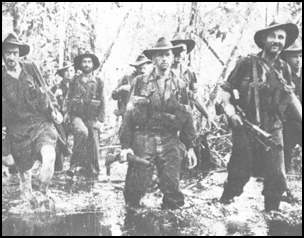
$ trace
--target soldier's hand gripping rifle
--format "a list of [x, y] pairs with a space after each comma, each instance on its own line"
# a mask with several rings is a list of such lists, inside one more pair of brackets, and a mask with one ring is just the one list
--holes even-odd
[[115, 162], [117, 161], [121, 163], [127, 162], [131, 163], [135, 163], [140, 164], [145, 166], [149, 166], [153, 165], [146, 159], [148, 158], [140, 158], [139, 156], [133, 155], [129, 153], [127, 156], [127, 161], [124, 161], [122, 160], [120, 152], [111, 157], [107, 157], [105, 163], [107, 177], [111, 175], [111, 165]]
[[250, 133], [257, 142], [263, 146], [266, 151], [270, 151], [273, 148], [279, 147], [281, 146], [273, 142], [272, 135], [259, 127], [259, 126], [254, 124], [248, 120], [246, 114], [243, 110], [239, 105], [238, 103], [239, 97], [238, 91], [237, 90], [233, 90], [233, 101], [232, 99], [237, 114], [239, 115], [242, 120], [244, 128]]

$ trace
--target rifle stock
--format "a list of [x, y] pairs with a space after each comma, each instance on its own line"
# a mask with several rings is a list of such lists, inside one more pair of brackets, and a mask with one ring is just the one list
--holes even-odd
[[151, 162], [148, 161], [147, 158], [142, 158], [138, 156], [130, 154], [127, 155], [127, 161], [123, 161], [122, 162], [121, 157], [119, 152], [112, 157], [108, 157], [105, 162], [106, 172], [107, 176], [110, 176], [111, 174], [111, 166], [113, 163], [117, 161], [121, 163], [127, 162], [132, 163], [138, 164], [146, 166], [150, 166], [152, 165]]

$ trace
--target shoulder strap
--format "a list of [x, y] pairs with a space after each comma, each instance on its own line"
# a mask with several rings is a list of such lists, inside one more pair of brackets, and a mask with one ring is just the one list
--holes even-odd
[[[253, 81], [250, 86], [248, 94], [249, 93], [251, 93], [252, 89], [254, 93], [255, 111], [256, 117], [256, 121], [259, 125], [261, 121], [260, 114], [260, 101], [259, 94], [258, 81], [257, 64], [256, 57], [254, 56], [251, 57], [252, 67], [252, 73]], [[248, 96], [248, 97], [250, 101], [251, 96], [252, 95]]]
[[100, 79], [102, 78], [97, 77], [96, 78], [98, 82], [97, 81], [98, 95], [97, 96], [100, 100], [101, 96], [101, 90], [103, 90], [104, 84], [102, 80]]

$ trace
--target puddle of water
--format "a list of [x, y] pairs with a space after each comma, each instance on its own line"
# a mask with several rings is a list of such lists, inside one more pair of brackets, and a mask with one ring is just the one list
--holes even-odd
[[154, 211], [154, 212], [141, 213], [127, 212], [123, 225], [119, 226], [116, 224], [108, 224], [102, 213], [85, 213], [73, 214], [61, 216], [44, 213], [45, 214], [34, 214], [20, 217], [11, 215], [2, 221], [2, 235], [5, 236], [109, 236], [117, 234], [140, 236], [147, 236], [180, 235], [176, 219], [173, 216], [160, 214]]
[[172, 214], [154, 210], [146, 211], [139, 213], [132, 211], [127, 211], [125, 218], [125, 222], [124, 226], [126, 235], [137, 236], [177, 236], [181, 235], [180, 228], [178, 224], [178, 219]]
[[4, 236], [8, 235], [13, 236], [79, 236], [83, 235], [100, 236], [107, 236], [112, 235], [111, 229], [110, 225], [103, 224], [103, 215], [96, 213], [87, 213], [85, 214], [74, 214], [63, 216], [57, 216], [45, 214], [35, 214], [31, 216], [26, 217], [22, 217], [10, 216], [2, 222], [2, 235]]
[[279, 221], [277, 220], [273, 220], [269, 222], [269, 228], [268, 235], [273, 236], [302, 236], [302, 223], [300, 224], [292, 225], [285, 222]]
[[[196, 195], [193, 188], [188, 192], [192, 191], [189, 198], [196, 206], [193, 210], [190, 206], [181, 211], [173, 212], [159, 210], [161, 198], [154, 193], [146, 197], [147, 201], [146, 208], [136, 212], [125, 209], [121, 188], [123, 188], [123, 179], [118, 176], [111, 183], [107, 182], [102, 174], [100, 178], [91, 181], [79, 179], [75, 181], [70, 180], [60, 174], [55, 176], [51, 188], [56, 204], [56, 214], [38, 213], [24, 214], [23, 210], [18, 207], [22, 201], [18, 200], [20, 191], [17, 184], [2, 184], [2, 235], [39, 236], [47, 235], [54, 236], [89, 235], [95, 236], [104, 235], [165, 236], [187, 235], [196, 234], [203, 235], [207, 234], [214, 235], [218, 229], [223, 228], [221, 235], [231, 234], [236, 235], [257, 235], [257, 226], [251, 225], [260, 219], [254, 216], [244, 217], [240, 216], [246, 214], [252, 209], [249, 195], [261, 204], [256, 209], [261, 210], [263, 202], [261, 197], [256, 197], [256, 191], [261, 189], [260, 184], [255, 183], [247, 186], [247, 197], [238, 198], [234, 204], [227, 206], [227, 214], [222, 211], [222, 206], [218, 204], [213, 204], [212, 199], [220, 195], [224, 178], [216, 178], [215, 181], [220, 181], [219, 186], [214, 186], [213, 180], [208, 180], [212, 185], [208, 192], [201, 193], [202, 187]], [[263, 219], [260, 233], [264, 235], [302, 235], [302, 225], [292, 225], [275, 220], [271, 220], [267, 225]], [[237, 220], [230, 219], [228, 223], [226, 218], [237, 211]], [[203, 198], [204, 194], [206, 199], [210, 199], [210, 205], [206, 204], [206, 200], [194, 200], [198, 198]], [[12, 214], [10, 208], [15, 208], [20, 212]], [[206, 220], [202, 220], [202, 213]], [[245, 224], [247, 219], [250, 224]], [[227, 217], [222, 221], [223, 216]], [[210, 185], [206, 183], [206, 188]], [[114, 167], [113, 172], [116, 172]]]

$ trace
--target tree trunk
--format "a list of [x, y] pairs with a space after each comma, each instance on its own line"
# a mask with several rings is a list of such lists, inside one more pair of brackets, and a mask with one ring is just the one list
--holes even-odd
[[102, 72], [102, 69], [105, 63], [111, 54], [112, 49], [119, 36], [120, 33], [125, 24], [130, 12], [127, 12], [123, 19], [121, 24], [118, 29], [115, 37], [113, 41], [106, 52], [102, 61], [101, 62], [99, 70], [99, 72]]
[[[191, 5], [190, 19], [189, 23], [190, 31], [190, 39], [191, 37], [191, 36], [194, 32], [195, 27], [196, 29], [197, 16], [198, 6], [198, 2], [192, 2]], [[191, 54], [189, 54], [188, 57], [189, 67], [191, 64]]]
[[60, 16], [61, 20], [61, 21], [59, 25], [59, 62], [59, 67], [61, 67], [63, 66], [65, 50], [66, 31], [66, 24], [69, 14], [69, 7], [66, 5], [70, 3], [64, 2], [59, 4], [61, 4]]
[[209, 107], [209, 106], [214, 104], [215, 100], [217, 97], [219, 86], [219, 85], [226, 77], [227, 70], [231, 62], [237, 51], [238, 47], [243, 35], [245, 29], [248, 22], [249, 21], [252, 10], [255, 4], [256, 3], [249, 3], [249, 5], [247, 9], [246, 16], [247, 16], [245, 20], [241, 29], [240, 35], [228, 58], [226, 62], [223, 66], [224, 66], [223, 70], [220, 76], [218, 81], [215, 86], [211, 92], [209, 96], [209, 100], [207, 102], [206, 106]]

